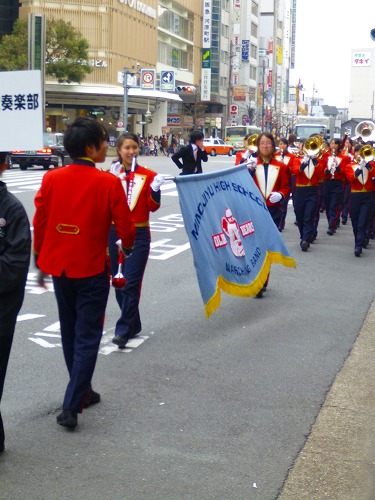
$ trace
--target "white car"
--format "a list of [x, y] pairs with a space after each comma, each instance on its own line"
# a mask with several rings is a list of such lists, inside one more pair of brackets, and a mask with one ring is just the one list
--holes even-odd
[[216, 156], [217, 154], [224, 155], [232, 156], [234, 151], [234, 147], [231, 145], [226, 144], [222, 139], [218, 138], [210, 138], [208, 139], [204, 139], [204, 147], [208, 154], [212, 156]]

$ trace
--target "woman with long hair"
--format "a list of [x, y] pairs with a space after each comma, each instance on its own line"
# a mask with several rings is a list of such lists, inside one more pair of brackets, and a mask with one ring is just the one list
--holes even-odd
[[[139, 310], [139, 305], [143, 278], [149, 255], [151, 238], [150, 234], [149, 219], [150, 212], [154, 212], [160, 208], [160, 187], [164, 181], [164, 177], [152, 170], [139, 165], [136, 160], [139, 154], [140, 145], [138, 136], [127, 132], [120, 136], [117, 143], [118, 160], [111, 164], [110, 172], [120, 177], [127, 196], [128, 202], [136, 228], [136, 235], [134, 248], [130, 256], [124, 261], [123, 272], [126, 282], [124, 289], [116, 289], [116, 298], [121, 311], [120, 317], [116, 323], [115, 332], [112, 342], [120, 348], [124, 348], [129, 340], [141, 332], [141, 322]], [[116, 275], [118, 267], [118, 258], [117, 235], [113, 226], [109, 236], [109, 250], [112, 276]]]

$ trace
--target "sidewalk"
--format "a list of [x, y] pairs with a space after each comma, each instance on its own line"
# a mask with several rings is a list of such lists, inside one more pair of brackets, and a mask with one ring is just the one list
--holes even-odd
[[362, 328], [349, 356], [337, 376], [328, 394], [305, 445], [299, 454], [278, 497], [279, 500], [299, 500], [303, 499], [314, 500], [326, 499], [335, 500], [375, 500], [375, 301], [370, 308]]

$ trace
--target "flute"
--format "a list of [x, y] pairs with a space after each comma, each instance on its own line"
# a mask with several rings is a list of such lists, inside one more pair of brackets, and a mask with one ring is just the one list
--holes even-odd
[[134, 181], [134, 177], [136, 166], [136, 155], [133, 155], [132, 163], [130, 172], [129, 177], [129, 184], [128, 186], [127, 201], [130, 208], [131, 202], [132, 192]]

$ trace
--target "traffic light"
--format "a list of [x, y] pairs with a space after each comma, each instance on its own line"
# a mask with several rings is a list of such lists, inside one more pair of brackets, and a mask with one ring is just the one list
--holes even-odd
[[186, 92], [191, 93], [195, 91], [196, 89], [196, 87], [194, 86], [177, 86], [176, 89], [179, 92]]

